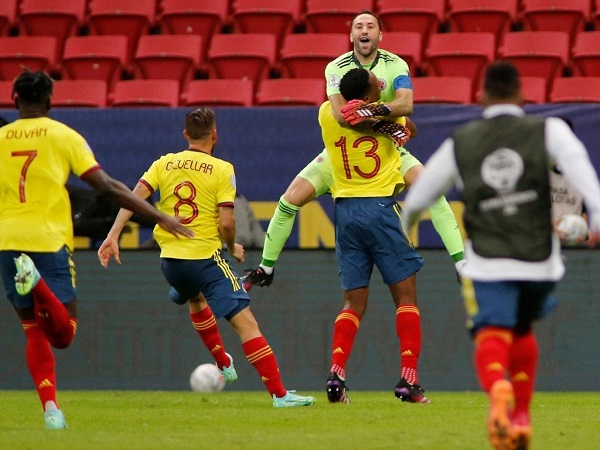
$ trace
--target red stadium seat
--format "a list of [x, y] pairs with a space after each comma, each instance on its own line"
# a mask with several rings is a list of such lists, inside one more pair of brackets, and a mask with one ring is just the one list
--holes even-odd
[[18, 0], [4, 0], [0, 2], [0, 36], [8, 35], [12, 28], [16, 26], [16, 20], [17, 8]]
[[234, 34], [218, 34], [214, 36], [209, 52], [210, 78], [220, 78], [231, 79], [248, 77], [253, 83], [256, 90], [261, 80], [268, 77], [270, 70], [276, 59], [276, 37], [271, 34], [257, 34], [253, 33], [243, 34], [238, 33]]
[[378, 15], [384, 31], [419, 32], [422, 37], [422, 48], [426, 48], [430, 37], [433, 33], [437, 33], [441, 24], [445, 22], [445, 14], [446, 0], [378, 0]]
[[445, 77], [447, 76], [433, 77], [416, 77], [412, 79], [413, 85], [414, 103], [446, 103], [469, 104], [473, 102], [473, 91], [471, 79], [466, 77]]
[[207, 61], [208, 53], [213, 35], [220, 32], [227, 21], [228, 13], [228, 0], [163, 0], [161, 4], [162, 6], [162, 14], [159, 22], [163, 33], [176, 34], [188, 34], [201, 35], [203, 44], [201, 61]]
[[128, 50], [128, 37], [123, 35], [94, 35], [92, 36], [74, 36], [67, 39], [63, 55], [62, 74], [63, 79], [92, 80], [104, 80], [110, 93], [113, 89], [116, 82], [121, 79], [122, 73], [129, 63], [127, 58]]
[[323, 78], [311, 79], [303, 79], [284, 78], [280, 79], [267, 79], [262, 82], [256, 96], [256, 100], [255, 104], [258, 106], [319, 106], [326, 100], [325, 87], [325, 82]]
[[466, 76], [472, 80], [473, 88], [478, 88], [485, 66], [491, 61], [495, 59], [495, 37], [493, 33], [483, 32], [463, 32], [461, 33], [438, 33], [431, 36], [429, 44], [426, 50], [429, 74], [439, 76]]
[[51, 103], [53, 107], [88, 107], [97, 108], [106, 107], [107, 103], [107, 86], [105, 81], [101, 80], [59, 80], [54, 83], [53, 95]]
[[570, 44], [574, 42], [575, 34], [584, 30], [585, 25], [591, 14], [591, 7], [590, 0], [571, 0], [567, 1], [553, 0], [528, 0], [524, 1], [523, 20], [524, 31], [562, 31], [568, 33], [570, 37]]
[[571, 77], [567, 78], [555, 78], [550, 94], [550, 102], [554, 103], [575, 102], [591, 102], [596, 103], [600, 102], [600, 77]]
[[380, 48], [387, 50], [401, 57], [408, 65], [413, 77], [421, 67], [423, 58], [422, 39], [420, 34], [416, 32], [405, 32], [399, 31], [397, 32], [385, 32], [382, 34], [383, 38], [380, 44]]
[[198, 35], [142, 35], [139, 40], [134, 60], [137, 78], [154, 79], [173, 79], [179, 81], [182, 89], [186, 89], [188, 84], [194, 77], [196, 71], [199, 67], [202, 49], [202, 38]]
[[47, 72], [53, 72], [55, 67], [56, 49], [56, 38], [51, 36], [21, 36], [19, 37], [0, 37], [0, 80], [12, 80], [26, 68], [33, 70], [43, 70]]
[[600, 31], [586, 31], [577, 34], [572, 53], [572, 60], [574, 72], [575, 74], [583, 76], [600, 76]]
[[13, 81], [12, 80], [8, 81], [0, 81], [0, 108], [14, 108], [14, 102], [12, 98], [12, 93]]
[[520, 77], [521, 81], [521, 87], [523, 98], [526, 103], [547, 103], [547, 84], [546, 79], [542, 77], [537, 77], [523, 76]]
[[187, 92], [183, 94], [184, 98], [182, 103], [188, 106], [207, 106], [211, 107], [216, 106], [249, 107], [253, 105], [254, 91], [254, 87], [251, 80], [247, 79], [209, 79], [205, 80], [195, 80], [191, 81], [188, 87]]
[[178, 106], [179, 102], [180, 89], [179, 82], [175, 80], [123, 80], [117, 82], [112, 98], [111, 106], [116, 107], [174, 107]]
[[328, 63], [342, 54], [348, 52], [351, 48], [348, 33], [304, 33], [302, 34], [288, 34], [284, 42], [279, 61], [280, 69], [284, 77], [295, 78], [324, 78], [325, 68]]
[[55, 61], [59, 64], [63, 53], [64, 43], [68, 37], [76, 35], [84, 22], [87, 4], [86, 0], [22, 0], [18, 19], [20, 35], [27, 36], [54, 36], [56, 39], [56, 52]]
[[448, 14], [448, 21], [453, 32], [492, 32], [496, 37], [496, 45], [501, 45], [503, 37], [505, 33], [511, 31], [511, 25], [517, 21], [517, 16], [519, 0], [495, 0], [492, 2], [485, 0], [452, 0], [452, 7]]
[[349, 33], [352, 19], [360, 12], [365, 10], [369, 10], [373, 11], [374, 4], [373, 0], [307, 0], [305, 19], [307, 32], [326, 33]]
[[90, 8], [91, 10], [88, 19], [90, 34], [103, 35], [125, 35], [129, 38], [128, 60], [132, 60], [140, 36], [149, 32], [150, 27], [154, 24], [156, 9], [156, 0], [92, 0]]
[[300, 0], [289, 0], [285, 1], [277, 0], [237, 0], [233, 3], [234, 8], [232, 16], [232, 21], [235, 32], [248, 33], [271, 33], [275, 35], [277, 39], [277, 46], [278, 54], [284, 39], [286, 35], [292, 32], [296, 23], [298, 23], [300, 16], [301, 4]]
[[569, 59], [569, 37], [566, 32], [550, 31], [523, 31], [506, 33], [503, 45], [499, 52], [502, 57], [509, 60], [515, 64], [521, 76], [528, 76], [545, 77], [549, 89], [551, 89], [552, 80], [556, 77], [561, 75]]

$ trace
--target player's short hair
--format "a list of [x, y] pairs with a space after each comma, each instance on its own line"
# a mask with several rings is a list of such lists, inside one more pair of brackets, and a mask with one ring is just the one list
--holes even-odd
[[504, 60], [500, 60], [491, 63], [486, 70], [483, 86], [484, 90], [489, 97], [495, 99], [507, 99], [515, 97], [520, 92], [521, 84], [518, 70], [511, 62]]
[[17, 97], [20, 104], [44, 105], [48, 105], [53, 92], [53, 80], [45, 71], [35, 71], [25, 70], [17, 76], [13, 83], [12, 96], [13, 98]]
[[186, 132], [191, 139], [198, 140], [208, 137], [215, 127], [215, 115], [212, 109], [205, 107], [199, 107], [187, 113], [184, 120]]
[[346, 101], [349, 101], [357, 99], [361, 99], [367, 95], [369, 90], [369, 71], [363, 68], [352, 68], [342, 78], [339, 85], [340, 93]]
[[361, 15], [366, 14], [370, 15], [374, 17], [378, 25], [379, 29], [381, 29], [381, 25], [379, 17], [376, 14], [369, 10], [364, 10], [355, 15], [351, 22], [351, 27], [352, 27], [356, 18]]

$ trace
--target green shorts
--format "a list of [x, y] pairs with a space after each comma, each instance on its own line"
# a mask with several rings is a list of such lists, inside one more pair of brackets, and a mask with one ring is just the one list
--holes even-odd
[[418, 165], [422, 165], [422, 163], [407, 150], [403, 147], [400, 147], [399, 149], [401, 157], [401, 162], [400, 173], [402, 174], [403, 178], [407, 172], [413, 167]]
[[325, 149], [306, 166], [301, 171], [297, 176], [305, 179], [314, 187], [317, 197], [326, 193], [330, 192], [330, 188], [333, 183], [330, 161], [326, 150]]
[[[326, 150], [324, 149], [321, 153], [308, 164], [297, 176], [305, 179], [314, 187], [317, 197], [326, 193], [330, 192], [330, 188], [333, 183], [330, 161]], [[400, 173], [404, 176], [409, 169], [417, 165], [421, 165], [421, 162], [403, 147], [399, 148], [401, 156], [401, 162]]]

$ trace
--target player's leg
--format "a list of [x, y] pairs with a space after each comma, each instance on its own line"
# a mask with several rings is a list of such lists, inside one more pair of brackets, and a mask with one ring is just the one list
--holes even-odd
[[68, 347], [74, 338], [77, 326], [75, 290], [75, 268], [69, 251], [65, 248], [55, 253], [32, 253], [28, 255], [22, 253], [13, 260], [16, 268], [15, 285], [17, 293], [22, 296], [30, 296], [34, 299], [35, 317], [53, 347], [62, 349]]
[[203, 295], [199, 294], [198, 296], [189, 299], [190, 318], [192, 325], [213, 357], [219, 371], [225, 380], [230, 383], [236, 381], [238, 377], [233, 363], [233, 359], [231, 355], [225, 351], [225, 347], [218, 327], [216, 318]]
[[33, 297], [30, 295], [22, 296], [17, 293], [15, 285], [15, 268], [14, 259], [20, 255], [15, 252], [0, 252], [0, 272], [6, 293], [19, 317], [26, 336], [26, 346], [25, 353], [28, 369], [44, 411], [45, 424], [47, 429], [65, 429], [67, 425], [63, 415], [58, 406], [56, 384], [55, 359], [51, 346], [45, 333], [36, 317]]
[[519, 304], [518, 322], [513, 333], [513, 341], [510, 354], [509, 373], [514, 391], [514, 409], [511, 421], [511, 428], [510, 437], [513, 448], [525, 449], [529, 448], [532, 431], [530, 413], [530, 404], [534, 393], [539, 361], [539, 352], [537, 340], [533, 330], [532, 322], [546, 316], [556, 306], [556, 300], [551, 294], [556, 284], [552, 282], [523, 282]]
[[[161, 258], [161, 270], [169, 285], [169, 299], [180, 306], [188, 302], [191, 322], [207, 349], [213, 357], [219, 371], [227, 382], [233, 382], [237, 380], [237, 375], [231, 355], [227, 353], [220, 333], [216, 319], [224, 316], [239, 305], [234, 298], [235, 288], [247, 299], [247, 294], [242, 292], [237, 275], [233, 272], [220, 252], [216, 252], [212, 258], [197, 260], [187, 260], [172, 258]], [[226, 299], [210, 306], [207, 297]], [[205, 290], [207, 298], [202, 294]]]
[[338, 314], [334, 323], [330, 372], [326, 382], [326, 390], [329, 401], [333, 403], [350, 403], [350, 400], [346, 393], [347, 389], [345, 382], [346, 378], [346, 365], [352, 351], [356, 335], [360, 326], [360, 322], [366, 310], [368, 299], [368, 286], [344, 291], [344, 303], [343, 308]]
[[513, 343], [513, 330], [517, 322], [517, 315], [520, 293], [519, 284], [515, 282], [481, 282], [463, 279], [462, 289], [472, 334], [474, 339], [474, 364], [477, 377], [483, 391], [487, 393], [489, 398], [489, 409], [487, 423], [489, 438], [494, 448], [510, 448], [508, 443], [514, 402], [514, 391], [512, 383], [507, 379], [511, 350]]
[[370, 242], [363, 242], [372, 227], [370, 214], [363, 211], [364, 204], [373, 202], [369, 199], [353, 198], [351, 199], [339, 199], [335, 204], [335, 218], [336, 252], [342, 289], [344, 293], [344, 302], [342, 310], [338, 314], [334, 323], [330, 372], [326, 384], [326, 390], [329, 401], [333, 403], [349, 403], [350, 401], [346, 393], [346, 365], [351, 353], [356, 335], [367, 306], [370, 279], [373, 268], [373, 262], [370, 252]]
[[293, 228], [296, 215], [300, 208], [317, 197], [329, 191], [332, 181], [330, 164], [325, 149], [323, 152], [307, 165], [294, 179], [280, 199], [274, 214], [269, 223], [264, 242], [261, 264], [255, 269], [247, 273], [243, 278], [244, 288], [248, 291], [254, 286], [268, 286], [272, 283], [274, 274], [274, 267]]
[[420, 314], [417, 304], [416, 285], [416, 275], [412, 275], [407, 279], [389, 286], [396, 308], [396, 315], [395, 319], [396, 331], [400, 346], [400, 358], [401, 364], [400, 379], [395, 388], [395, 397], [405, 402], [416, 403], [430, 403], [429, 399], [424, 395], [425, 391], [418, 382], [418, 364], [421, 350], [422, 338], [422, 332]]
[[[429, 209], [429, 213], [433, 224], [436, 231], [440, 236], [446, 248], [456, 265], [457, 271], [461, 268], [464, 263], [464, 246], [462, 237], [454, 214], [446, 198], [442, 195]], [[401, 154], [402, 165], [400, 170], [404, 178], [408, 189], [415, 182], [424, 169], [423, 165], [412, 155], [407, 151], [403, 150]]]
[[401, 360], [400, 379], [395, 388], [395, 396], [403, 401], [415, 403], [429, 403], [423, 389], [418, 383], [418, 364], [421, 348], [422, 336], [420, 314], [417, 304], [416, 281], [416, 272], [420, 270], [423, 265], [423, 260], [410, 242], [400, 225], [400, 208], [393, 198], [376, 202], [370, 214], [378, 225], [377, 230], [371, 234], [369, 245], [374, 255], [374, 261], [390, 291], [396, 310], [395, 320]]
[[287, 391], [282, 382], [279, 367], [275, 356], [265, 337], [261, 334], [257, 321], [247, 305], [245, 308], [239, 311], [233, 316], [228, 319], [241, 340], [243, 349], [247, 359], [256, 370], [273, 400], [274, 407], [285, 407], [308, 406], [314, 403], [314, 397], [297, 395], [292, 392]]

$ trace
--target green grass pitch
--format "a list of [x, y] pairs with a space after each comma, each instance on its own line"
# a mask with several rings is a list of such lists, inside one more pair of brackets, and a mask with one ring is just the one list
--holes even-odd
[[[46, 431], [37, 394], [33, 391], [0, 391], [0, 448], [16, 450], [123, 449], [195, 449], [244, 449], [335, 449], [480, 450], [489, 448], [485, 427], [488, 400], [481, 392], [427, 392], [432, 402], [429, 406], [398, 402], [391, 392], [350, 391], [351, 405], [329, 404], [323, 392], [313, 392], [318, 401], [311, 407], [274, 409], [267, 392], [237, 392], [228, 390], [212, 394], [164, 391], [60, 391], [59, 400], [69, 425], [69, 430]], [[531, 448], [541, 450], [596, 450], [600, 448], [600, 393], [544, 393], [536, 393], [532, 409], [534, 432]]]

